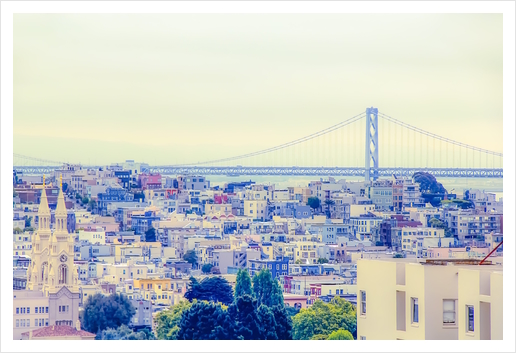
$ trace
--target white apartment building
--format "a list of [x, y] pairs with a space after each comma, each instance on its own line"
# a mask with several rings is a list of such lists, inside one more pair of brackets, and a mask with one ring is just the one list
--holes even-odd
[[384, 259], [382, 260], [358, 260], [357, 291], [357, 338], [363, 340], [446, 340], [469, 339], [502, 339], [503, 281], [502, 266], [494, 265], [483, 265], [465, 260], [458, 262], [450, 260], [419, 262], [407, 259]]

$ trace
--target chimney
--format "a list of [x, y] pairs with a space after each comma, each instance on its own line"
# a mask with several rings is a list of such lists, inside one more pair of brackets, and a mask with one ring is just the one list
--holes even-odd
[[79, 331], [81, 330], [81, 326], [79, 318], [76, 322], [76, 330]]

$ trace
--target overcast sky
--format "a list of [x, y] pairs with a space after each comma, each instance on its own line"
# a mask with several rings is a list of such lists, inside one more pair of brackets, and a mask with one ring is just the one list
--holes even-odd
[[[425, 130], [486, 149], [502, 152], [502, 15], [359, 15], [351, 14], [305, 15], [235, 14], [229, 15], [139, 14], [107, 15], [15, 14], [14, 19], [14, 152], [52, 160], [101, 164], [133, 159], [154, 164], [172, 164], [226, 157], [270, 147], [310, 134], [344, 120], [374, 106], [384, 113]], [[363, 164], [363, 147], [357, 159]]]

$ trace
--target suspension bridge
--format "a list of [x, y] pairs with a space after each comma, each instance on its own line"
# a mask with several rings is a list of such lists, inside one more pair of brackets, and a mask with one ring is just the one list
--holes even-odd
[[[403, 176], [410, 176], [419, 171], [426, 172], [440, 178], [503, 178], [503, 153], [497, 152], [470, 145], [424, 130], [382, 113], [376, 108], [367, 108], [366, 111], [325, 129], [291, 141], [265, 149], [224, 158], [186, 163], [156, 166], [148, 166], [145, 171], [167, 175], [182, 175], [186, 174], [205, 175], [249, 176], [343, 176], [364, 177], [366, 181], [375, 180], [380, 177]], [[28, 174], [43, 174], [62, 169], [65, 165], [74, 163], [41, 159], [14, 153], [14, 170], [19, 173]], [[103, 166], [85, 165], [82, 168], [99, 168]], [[171, 154], [171, 159], [179, 157]]]

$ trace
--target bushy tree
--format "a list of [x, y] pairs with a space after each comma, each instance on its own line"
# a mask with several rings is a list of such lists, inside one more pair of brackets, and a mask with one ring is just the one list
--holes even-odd
[[324, 264], [329, 262], [329, 260], [325, 258], [318, 258], [317, 263], [320, 264]]
[[208, 263], [206, 264], [204, 264], [201, 269], [203, 273], [208, 274], [210, 273], [213, 267], [213, 265]]
[[239, 339], [250, 340], [258, 340], [263, 339], [263, 331], [257, 311], [257, 301], [251, 295], [244, 295], [237, 298], [233, 304], [228, 309], [228, 313], [234, 322], [235, 332]]
[[419, 184], [421, 193], [425, 193], [438, 194], [443, 194], [447, 192], [441, 183], [437, 182], [436, 178], [431, 174], [424, 172], [416, 172], [413, 176], [414, 181]]
[[193, 277], [191, 277], [187, 292], [185, 293], [184, 297], [191, 302], [195, 299], [199, 301], [203, 300], [224, 303], [222, 304], [228, 305], [233, 302], [233, 289], [226, 279], [217, 276], [217, 277], [206, 278], [200, 282]]
[[276, 305], [272, 307], [272, 312], [274, 316], [276, 324], [276, 331], [277, 339], [282, 340], [292, 340], [292, 320], [290, 315], [283, 304], [281, 305]]
[[357, 321], [356, 314], [356, 307], [349, 302], [336, 296], [330, 303], [325, 303], [320, 300], [316, 300], [312, 307], [300, 310], [299, 314], [293, 317], [293, 327], [292, 334], [294, 339], [303, 340], [308, 340], [317, 335], [328, 335], [335, 331], [342, 329], [346, 330], [352, 333], [356, 332], [356, 325]]
[[333, 332], [328, 336], [327, 340], [354, 340], [353, 335], [348, 331], [343, 329], [339, 329], [339, 330]]
[[86, 197], [83, 197], [81, 201], [83, 205], [84, 205], [88, 204], [89, 201], [88, 197], [84, 196]]
[[320, 201], [321, 200], [317, 197], [309, 197], [307, 203], [307, 205], [313, 209], [314, 210], [319, 208], [321, 204]]
[[102, 331], [99, 335], [97, 335], [96, 339], [105, 340], [155, 340], [156, 338], [152, 332], [147, 329], [144, 329], [138, 332], [135, 332], [125, 325], [123, 325], [115, 329], [111, 328]]
[[156, 230], [152, 227], [145, 232], [145, 241], [148, 242], [156, 242]]
[[221, 304], [217, 304], [210, 302], [202, 301], [193, 303], [191, 307], [184, 311], [179, 324], [179, 331], [177, 335], [177, 340], [228, 340], [236, 338], [234, 330], [233, 320], [230, 317], [227, 310], [223, 308]]
[[161, 340], [176, 340], [179, 330], [179, 326], [183, 312], [184, 312], [190, 308], [192, 304], [186, 300], [181, 300], [178, 304], [174, 305], [168, 309], [164, 310], [157, 314], [155, 319], [157, 323], [156, 334], [157, 332], [157, 338]]
[[84, 309], [80, 314], [81, 327], [85, 330], [92, 333], [98, 333], [109, 328], [117, 328], [123, 325], [128, 325], [135, 312], [134, 307], [125, 295], [114, 293], [108, 296], [99, 293], [88, 297], [84, 305]]
[[246, 294], [251, 295], [253, 294], [252, 287], [252, 281], [250, 276], [247, 270], [243, 269], [240, 269], [237, 274], [236, 280], [235, 291], [235, 298], [237, 298]]
[[184, 254], [183, 259], [194, 266], [197, 265], [198, 261], [197, 255], [196, 254], [194, 250], [189, 250]]
[[265, 305], [271, 307], [275, 305], [283, 305], [283, 293], [280, 285], [277, 280], [272, 278], [271, 272], [267, 269], [262, 269], [259, 273], [255, 274], [252, 280], [253, 286], [253, 291], [254, 295], [258, 302], [258, 305]]
[[257, 311], [257, 315], [259, 322], [260, 327], [261, 335], [260, 339], [269, 340], [278, 340], [277, 329], [277, 325], [275, 317], [273, 311], [268, 307], [264, 305], [259, 306]]

